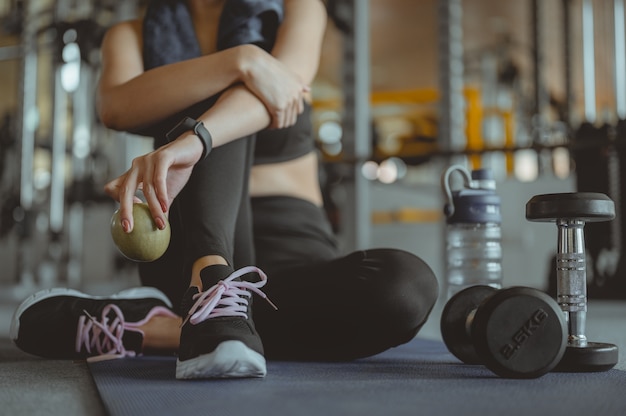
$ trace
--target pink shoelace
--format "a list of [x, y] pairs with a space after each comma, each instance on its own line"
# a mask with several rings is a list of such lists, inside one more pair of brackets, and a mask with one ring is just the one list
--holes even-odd
[[[263, 287], [267, 281], [267, 277], [265, 273], [257, 267], [252, 266], [248, 266], [234, 272], [225, 279], [220, 281], [216, 284], [207, 290], [194, 295], [193, 298], [196, 301], [190, 310], [183, 324], [188, 320], [193, 324], [199, 323], [211, 318], [227, 316], [239, 316], [247, 319], [247, 308], [251, 295], [250, 291], [253, 291], [266, 300], [274, 309], [278, 309], [259, 288]], [[255, 272], [260, 276], [261, 280], [255, 283], [244, 281], [234, 281], [234, 279], [251, 272]]]
[[[153, 308], [142, 321], [131, 323], [125, 322], [123, 313], [117, 305], [113, 304], [108, 304], [103, 308], [100, 321], [84, 310], [85, 315], [83, 315], [79, 318], [75, 345], [76, 352], [80, 352], [83, 348], [90, 354], [94, 355], [88, 358], [89, 362], [115, 358], [132, 357], [136, 355], [135, 351], [127, 351], [124, 346], [122, 339], [125, 330], [132, 330], [143, 334], [139, 327], [144, 324], [155, 315], [162, 315], [175, 316], [174, 313], [163, 307], [158, 306]], [[108, 316], [113, 313], [112, 319]]]

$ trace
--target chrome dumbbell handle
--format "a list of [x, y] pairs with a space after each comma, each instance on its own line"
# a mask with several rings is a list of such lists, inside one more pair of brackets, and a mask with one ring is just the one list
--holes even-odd
[[586, 328], [587, 294], [585, 248], [584, 229], [585, 221], [573, 219], [558, 219], [556, 223], [558, 230], [558, 245], [556, 258], [557, 288], [557, 302], [566, 315], [569, 337], [568, 344], [583, 347], [587, 345]]

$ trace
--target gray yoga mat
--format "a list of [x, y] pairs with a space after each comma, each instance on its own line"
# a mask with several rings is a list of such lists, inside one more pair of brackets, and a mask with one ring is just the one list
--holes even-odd
[[305, 362], [268, 362], [268, 375], [262, 379], [203, 380], [183, 381], [175, 380], [175, 357], [144, 357], [106, 361], [88, 364], [107, 411], [113, 416], [124, 415], [173, 415], [276, 416], [289, 415], [299, 416], [438, 415], [496, 415], [555, 416], [559, 415], [626, 416], [626, 372], [614, 369], [606, 372], [577, 374], [571, 373], [550, 373], [538, 379], [516, 380], [499, 378], [483, 367], [462, 364], [448, 352], [442, 342], [417, 338], [409, 343], [369, 358], [345, 363]]

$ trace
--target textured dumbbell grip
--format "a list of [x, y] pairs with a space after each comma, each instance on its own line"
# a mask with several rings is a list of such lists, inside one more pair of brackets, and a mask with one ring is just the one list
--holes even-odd
[[557, 276], [557, 300], [562, 309], [567, 312], [586, 311], [586, 285], [585, 280], [586, 278], [584, 253], [558, 253], [556, 258]]
[[569, 344], [581, 346], [586, 343], [585, 331], [587, 303], [586, 263], [583, 228], [585, 222], [574, 220], [558, 220], [557, 224], [558, 228], [558, 247], [556, 259], [557, 301], [561, 308], [565, 312], [567, 317], [569, 337]]

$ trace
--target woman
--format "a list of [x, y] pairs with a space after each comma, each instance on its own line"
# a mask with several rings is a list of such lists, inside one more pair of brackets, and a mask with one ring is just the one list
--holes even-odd
[[[365, 250], [340, 257], [322, 207], [308, 101], [308, 86], [316, 74], [326, 20], [323, 4], [316, 0], [287, 0], [283, 2], [205, 1], [152, 1], [143, 20], [120, 24], [108, 32], [103, 44], [103, 69], [98, 104], [103, 123], [112, 128], [155, 135], [156, 150], [134, 160], [131, 169], [105, 186], [109, 195], [119, 202], [125, 229], [130, 232], [133, 225], [130, 213], [137, 189], [141, 189], [157, 224], [164, 225], [166, 215], [172, 226], [172, 239], [167, 253], [156, 262], [140, 265], [141, 283], [161, 289], [174, 304], [181, 303], [182, 319], [153, 312], [158, 294], [146, 294], [138, 303], [147, 303], [145, 318], [122, 333], [141, 332], [143, 352], [154, 347], [178, 350], [177, 378], [264, 376], [266, 355], [273, 358], [342, 360], [368, 356], [410, 340], [423, 325], [437, 298], [437, 281], [427, 264], [407, 251], [385, 249]], [[261, 300], [251, 308], [250, 291], [266, 296], [258, 289], [266, 284], [265, 271], [270, 277], [264, 290], [278, 307], [278, 311]], [[28, 301], [16, 320], [43, 303], [42, 299]], [[94, 310], [115, 303], [115, 299], [92, 299]], [[171, 129], [182, 117], [189, 117], [182, 130]], [[60, 303], [54, 296], [44, 301]]]

